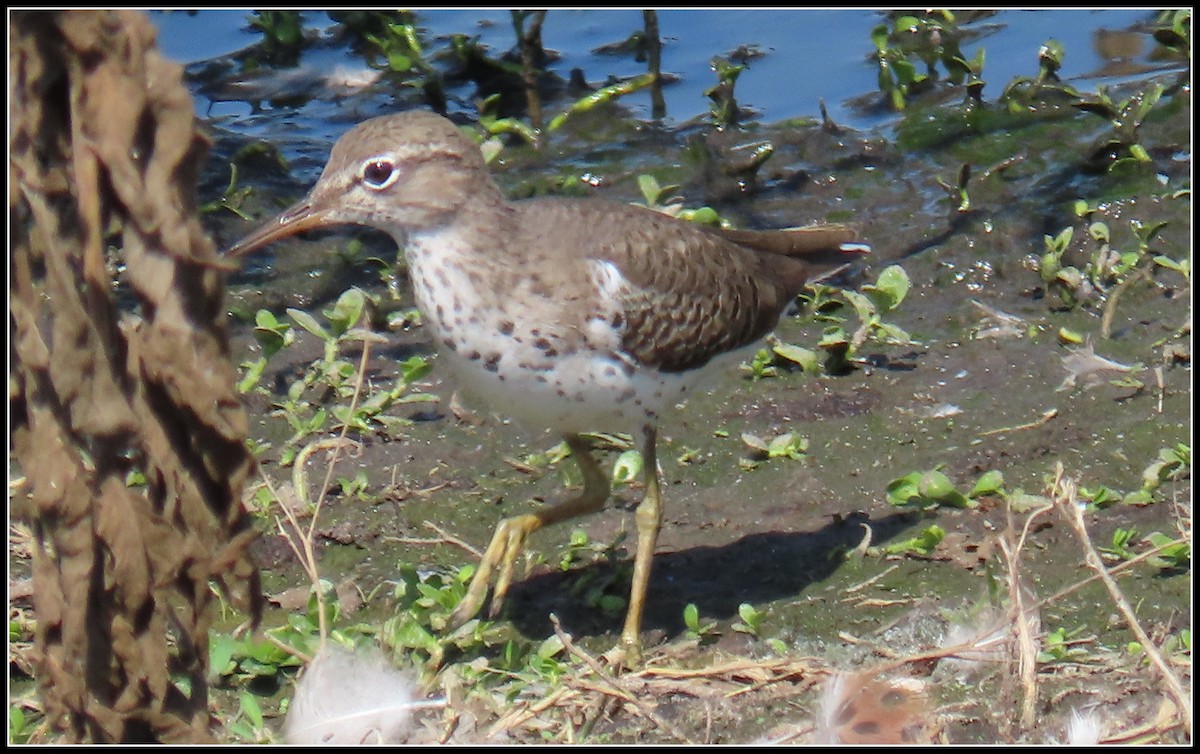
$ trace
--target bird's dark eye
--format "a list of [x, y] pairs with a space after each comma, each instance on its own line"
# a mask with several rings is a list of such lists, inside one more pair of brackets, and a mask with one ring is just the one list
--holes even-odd
[[363, 181], [370, 189], [384, 189], [396, 180], [397, 174], [394, 163], [386, 159], [377, 158], [366, 162], [363, 167], [362, 172]]

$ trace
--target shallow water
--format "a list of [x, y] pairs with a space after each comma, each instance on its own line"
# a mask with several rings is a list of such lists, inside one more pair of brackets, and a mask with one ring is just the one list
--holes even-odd
[[[659, 27], [664, 42], [662, 71], [678, 78], [664, 90], [668, 128], [706, 116], [710, 102], [703, 93], [717, 82], [709, 61], [745, 46], [758, 51], [736, 83], [739, 103], [756, 111], [755, 119], [766, 123], [818, 115], [818, 101], [824, 101], [833, 120], [862, 131], [895, 123], [896, 115], [862, 95], [877, 91], [870, 30], [886, 20], [881, 12], [865, 10], [674, 10], [659, 11]], [[969, 36], [962, 49], [967, 58], [986, 46], [985, 78], [991, 95], [1015, 76], [1036, 74], [1038, 48], [1051, 38], [1061, 41], [1068, 52], [1059, 75], [1082, 90], [1116, 83], [1157, 64], [1149, 58], [1154, 45], [1147, 32], [1129, 30], [1152, 19], [1152, 12], [1138, 9], [1108, 10], [1053, 9], [1032, 11], [1004, 10], [981, 15], [963, 26]], [[360, 93], [337, 105], [320, 98], [280, 107], [240, 99], [228, 92], [219, 95], [200, 85], [196, 93], [197, 112], [228, 130], [268, 139], [313, 171], [331, 142], [354, 121], [395, 110], [394, 92], [385, 87]], [[611, 77], [626, 78], [645, 72], [645, 66], [628, 55], [598, 53], [600, 46], [618, 43], [643, 27], [640, 10], [565, 10], [549, 13], [543, 29], [544, 46], [560, 56], [548, 69], [565, 79], [572, 68], [582, 68], [590, 84], [601, 84]], [[164, 54], [186, 65], [195, 74], [234, 55], [262, 38], [248, 26], [249, 11], [154, 12]], [[514, 36], [507, 10], [423, 10], [416, 13], [427, 51], [442, 49], [446, 37], [457, 32], [475, 36], [495, 55], [514, 47]], [[343, 45], [309, 47], [296, 66], [267, 76], [307, 70], [353, 82], [371, 74], [367, 65]], [[644, 91], [621, 100], [638, 120], [651, 120], [650, 98]], [[323, 12], [304, 12], [304, 22], [325, 40], [333, 24]], [[472, 111], [470, 86], [453, 90], [452, 110]]]

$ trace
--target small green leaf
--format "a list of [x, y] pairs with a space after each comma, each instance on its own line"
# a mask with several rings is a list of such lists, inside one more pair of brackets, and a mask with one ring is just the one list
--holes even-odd
[[878, 51], [883, 52], [888, 46], [888, 40], [889, 32], [886, 24], [879, 24], [872, 29], [870, 34], [872, 41], [875, 45]]
[[919, 483], [922, 476], [920, 472], [913, 472], [889, 483], [886, 489], [887, 499], [890, 504], [898, 506], [908, 504], [910, 500], [919, 496]]
[[814, 373], [820, 371], [820, 361], [817, 351], [792, 344], [784, 343], [779, 343], [772, 346], [773, 353], [800, 366], [803, 371], [809, 373]]
[[1003, 487], [1003, 474], [998, 470], [989, 470], [980, 477], [971, 491], [969, 495], [970, 498], [977, 498], [986, 495], [1001, 494]]
[[625, 484], [635, 481], [641, 476], [644, 465], [643, 457], [639, 451], [631, 449], [620, 454], [614, 463], [612, 475], [612, 481], [616, 484]]
[[896, 308], [906, 297], [911, 285], [909, 277], [903, 268], [898, 265], [890, 265], [882, 271], [874, 285], [863, 285], [863, 290], [871, 297], [880, 313], [885, 313]]
[[351, 288], [343, 292], [332, 308], [323, 312], [324, 316], [328, 319], [336, 335], [342, 335], [359, 322], [366, 302], [365, 294], [359, 288]]
[[915, 537], [888, 545], [883, 548], [883, 552], [890, 555], [913, 553], [920, 555], [929, 555], [945, 537], [945, 531], [934, 523]]
[[778, 436], [771, 440], [767, 448], [768, 456], [772, 458], [783, 457], [794, 459], [802, 458], [808, 447], [808, 438], [788, 432]]
[[263, 728], [263, 715], [262, 710], [255, 696], [248, 691], [242, 690], [239, 696], [241, 711], [254, 728], [259, 729]]
[[236, 666], [233, 657], [239, 642], [230, 635], [226, 634], [215, 634], [210, 637], [209, 656], [209, 672], [215, 677], [220, 677], [229, 674]]
[[743, 442], [752, 449], [769, 455], [769, 447], [767, 443], [759, 437], [751, 433], [742, 433], [741, 438]]
[[1063, 327], [1058, 330], [1058, 338], [1061, 342], [1071, 344], [1079, 344], [1084, 342], [1084, 339], [1082, 335], [1072, 330]]
[[311, 334], [325, 341], [332, 341], [333, 337], [326, 330], [313, 316], [304, 311], [292, 308], [288, 308], [287, 313], [297, 324]]
[[685, 607], [683, 613], [684, 622], [687, 629], [693, 631], [697, 631], [699, 627], [698, 607], [693, 603], [688, 603]]
[[640, 174], [637, 179], [638, 186], [643, 196], [645, 202], [647, 206], [656, 206], [659, 202], [662, 192], [662, 188], [658, 181], [653, 175], [647, 174]]
[[679, 218], [702, 225], [709, 225], [716, 226], [720, 225], [720, 218], [717, 212], [710, 207], [705, 206], [696, 209], [684, 210], [679, 213]]

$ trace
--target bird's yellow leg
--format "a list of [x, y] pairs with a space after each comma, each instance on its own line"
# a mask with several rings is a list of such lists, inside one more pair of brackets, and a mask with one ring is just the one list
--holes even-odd
[[656, 430], [652, 425], [644, 428], [643, 463], [645, 494], [635, 513], [638, 538], [629, 603], [620, 642], [613, 656], [607, 657], [614, 665], [631, 665], [640, 662], [642, 649], [640, 636], [642, 619], [654, 552], [663, 515], [656, 455]]
[[471, 582], [464, 597], [451, 616], [449, 626], [453, 628], [459, 627], [479, 613], [494, 572], [499, 571], [489, 613], [493, 617], [498, 614], [512, 580], [513, 568], [528, 536], [542, 527], [602, 509], [611, 491], [609, 480], [592, 455], [587, 442], [578, 435], [570, 434], [565, 439], [583, 475], [584, 488], [580, 494], [555, 506], [533, 513], [511, 517], [500, 522]]

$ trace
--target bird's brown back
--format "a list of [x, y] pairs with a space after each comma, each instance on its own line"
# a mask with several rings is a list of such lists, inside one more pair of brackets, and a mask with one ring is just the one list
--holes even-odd
[[716, 355], [747, 345], [772, 330], [785, 307], [811, 278], [850, 261], [839, 246], [854, 239], [853, 230], [839, 225], [781, 231], [721, 230], [698, 225], [637, 206], [596, 200], [534, 199], [512, 204], [523, 217], [517, 226], [539, 238], [521, 239], [518, 246], [554, 249], [554, 259], [528, 260], [549, 273], [544, 282], [550, 287], [586, 273], [586, 260], [611, 263], [625, 280], [621, 293], [624, 350], [642, 363], [672, 373], [701, 367]]

